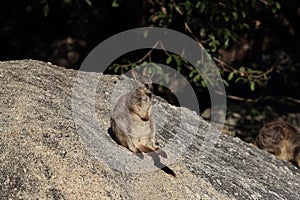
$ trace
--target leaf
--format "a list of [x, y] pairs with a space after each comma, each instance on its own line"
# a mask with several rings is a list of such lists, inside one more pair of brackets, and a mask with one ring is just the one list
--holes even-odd
[[225, 80], [223, 80], [223, 82], [226, 88], [227, 87], [229, 86], [229, 85], [227, 81]]
[[185, 2], [185, 9], [188, 10], [192, 9], [192, 4], [189, 0]]
[[238, 13], [236, 12], [234, 12], [232, 13], [234, 20], [237, 20], [238, 18]]
[[251, 73], [252, 75], [253, 71], [251, 68], [250, 68], [246, 68], [246, 72]]
[[241, 12], [243, 18], [246, 18], [246, 12], [244, 11]]
[[229, 44], [229, 39], [226, 39], [224, 43], [224, 47], [227, 48]]
[[159, 71], [162, 70], [161, 66], [156, 63], [152, 63], [153, 68], [157, 70], [155, 71]]
[[239, 76], [237, 79], [236, 77], [235, 83], [239, 82], [241, 79]]
[[229, 81], [233, 79], [234, 73], [235, 72], [231, 72], [228, 76], [228, 79]]
[[166, 61], [166, 64], [170, 64], [172, 61], [172, 56], [169, 56]]
[[179, 56], [175, 55], [173, 56], [175, 57], [173, 57], [176, 63], [176, 66], [179, 67], [181, 66], [181, 61]]
[[163, 77], [165, 78], [165, 82], [168, 84], [170, 80], [170, 78], [168, 74], [167, 74]]
[[255, 89], [255, 82], [251, 82], [250, 85], [251, 92], [252, 91], [256, 90]]
[[217, 40], [213, 34], [211, 34], [209, 35], [210, 43], [209, 41], [208, 46], [212, 47], [211, 48], [211, 51], [214, 52], [217, 50], [217, 46], [220, 44], [218, 40]]
[[245, 75], [245, 67], [240, 67], [239, 70], [240, 75], [243, 76]]
[[242, 24], [244, 28], [249, 29], [250, 29], [250, 28], [249, 24], [245, 23]]
[[260, 70], [257, 70], [256, 73], [260, 75], [261, 74], [264, 72]]
[[201, 81], [201, 85], [204, 87], [208, 86], [207, 85], [205, 79], [202, 79]]
[[199, 68], [199, 66], [200, 68], [202, 63], [201, 60], [197, 60], [195, 67]]
[[46, 4], [43, 9], [44, 17], [47, 17], [49, 13], [50, 9], [49, 8], [49, 4]]
[[64, 3], [70, 5], [72, 2], [72, 0], [64, 0]]
[[194, 81], [197, 82], [201, 79], [201, 75], [199, 74], [198, 74], [194, 77]]
[[124, 66], [125, 71], [127, 72], [129, 68], [129, 66]]
[[194, 73], [194, 71], [191, 71], [189, 74], [189, 78], [192, 78]]
[[111, 6], [117, 8], [115, 7], [119, 7], [119, 4], [117, 0], [113, 0], [112, 4], [111, 5]]
[[138, 65], [136, 63], [132, 63], [131, 66], [132, 70], [133, 69]]
[[114, 73], [117, 73], [119, 71], [119, 67], [115, 67], [114, 69]]
[[145, 66], [149, 63], [145, 61], [139, 66]]
[[230, 18], [230, 17], [225, 15], [224, 18], [226, 22], [228, 22]]
[[85, 0], [86, 3], [91, 7], [92, 7], [92, 4], [90, 0]]

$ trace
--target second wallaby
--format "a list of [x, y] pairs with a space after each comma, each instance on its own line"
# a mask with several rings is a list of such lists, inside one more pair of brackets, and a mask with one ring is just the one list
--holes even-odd
[[300, 169], [300, 133], [298, 129], [293, 125], [287, 122], [283, 121], [274, 121], [264, 125], [259, 132], [256, 138], [255, 145], [261, 149], [265, 150], [270, 153], [275, 155], [278, 158], [285, 161], [290, 161], [294, 163]]

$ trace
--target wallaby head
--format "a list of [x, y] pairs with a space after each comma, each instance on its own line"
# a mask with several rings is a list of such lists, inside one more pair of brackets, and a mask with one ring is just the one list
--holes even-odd
[[154, 74], [154, 72], [150, 77], [150, 75], [145, 73], [145, 71], [143, 71], [143, 75], [139, 75], [135, 70], [132, 70], [132, 75], [135, 81], [135, 89], [138, 89], [146, 94], [152, 94], [153, 90], [152, 83], [152, 78]]
[[255, 145], [261, 149], [264, 149], [270, 153], [275, 154], [275, 155], [279, 153], [276, 152], [278, 151], [282, 148], [284, 141], [285, 137], [283, 128], [280, 126], [273, 126], [271, 127], [265, 127], [261, 129], [256, 139], [255, 144]]
[[129, 99], [129, 111], [135, 114], [141, 119], [144, 121], [148, 121], [150, 118], [152, 107], [152, 92], [153, 90], [152, 85], [152, 81], [151, 79], [153, 75], [152, 76], [146, 75], [140, 76], [136, 71], [132, 70], [132, 75], [135, 81], [135, 87]]
[[261, 129], [257, 137], [256, 141], [256, 145], [261, 149], [273, 147], [274, 145], [278, 145], [284, 138], [284, 133], [282, 127], [278, 126], [273, 126], [275, 127], [266, 127]]
[[274, 121], [265, 125], [259, 132], [257, 136], [256, 140], [254, 144], [261, 149], [265, 150], [268, 152], [273, 154], [282, 160], [294, 162], [300, 169], [300, 134], [297, 128], [291, 124], [287, 122], [281, 121]]

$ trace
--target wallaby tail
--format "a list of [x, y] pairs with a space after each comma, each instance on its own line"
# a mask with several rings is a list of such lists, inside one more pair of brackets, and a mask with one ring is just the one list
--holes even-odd
[[140, 151], [147, 153], [151, 156], [154, 162], [154, 165], [159, 168], [166, 173], [175, 177], [176, 177], [176, 175], [172, 169], [171, 169], [167, 166], [162, 163], [161, 163], [159, 155], [152, 149], [143, 145], [139, 146]]

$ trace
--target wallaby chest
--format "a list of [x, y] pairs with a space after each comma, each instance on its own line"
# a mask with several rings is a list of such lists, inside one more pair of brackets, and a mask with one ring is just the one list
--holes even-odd
[[140, 119], [140, 118], [133, 116], [132, 115], [131, 120], [130, 132], [129, 134], [135, 137], [145, 138], [154, 136], [154, 134], [155, 134], [151, 128], [151, 123], [153, 123], [150, 119], [146, 121]]

